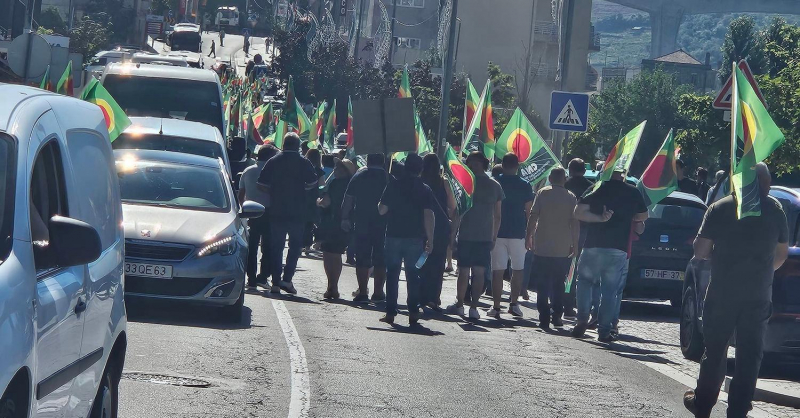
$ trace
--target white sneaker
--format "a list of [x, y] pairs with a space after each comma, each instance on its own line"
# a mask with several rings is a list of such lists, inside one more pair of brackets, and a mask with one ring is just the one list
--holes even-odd
[[521, 309], [518, 304], [514, 304], [509, 306], [509, 313], [514, 316], [517, 317], [522, 317], [523, 315]]
[[465, 314], [464, 310], [464, 306], [456, 303], [451, 305], [446, 308], [446, 312], [450, 314], [458, 315], [459, 316], [464, 316]]
[[497, 308], [493, 307], [487, 312], [487, 316], [497, 318], [499, 319], [500, 318], [501, 308]]
[[295, 288], [291, 282], [281, 281], [279, 284], [280, 289], [281, 289], [288, 293], [293, 294], [293, 295], [298, 293], [297, 292]]
[[479, 312], [476, 308], [472, 307], [469, 311], [469, 318], [473, 320], [479, 320], [481, 317]]

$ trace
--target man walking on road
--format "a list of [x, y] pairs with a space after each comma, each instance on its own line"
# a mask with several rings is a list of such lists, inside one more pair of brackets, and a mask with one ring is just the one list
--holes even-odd
[[493, 306], [486, 315], [496, 318], [500, 317], [503, 288], [503, 276], [510, 260], [512, 269], [510, 302], [508, 311], [512, 316], [522, 317], [522, 312], [517, 302], [521, 292], [524, 275], [524, 265], [526, 253], [525, 242], [526, 227], [533, 203], [534, 197], [531, 185], [517, 175], [519, 167], [519, 159], [514, 153], [507, 153], [502, 160], [503, 173], [496, 181], [501, 185], [505, 198], [501, 204], [501, 220], [495, 244], [491, 253], [492, 265], [492, 288]]
[[405, 264], [405, 273], [407, 289], [407, 305], [409, 313], [409, 325], [417, 324], [420, 317], [420, 300], [422, 287], [416, 263], [424, 252], [429, 255], [433, 249], [435, 221], [433, 209], [437, 204], [431, 190], [419, 177], [422, 170], [422, 158], [414, 152], [407, 156], [404, 173], [396, 179], [389, 182], [381, 198], [378, 208], [379, 214], [386, 215], [387, 223], [385, 246], [386, 268], [386, 314], [380, 321], [392, 324], [398, 312], [397, 305], [401, 264]]
[[582, 337], [587, 329], [593, 294], [599, 288], [601, 294], [598, 319], [598, 341], [603, 342], [611, 342], [617, 338], [612, 331], [612, 324], [619, 308], [618, 298], [628, 270], [627, 250], [633, 222], [644, 222], [648, 216], [647, 208], [640, 192], [633, 186], [626, 183], [624, 170], [615, 168], [611, 180], [604, 182], [598, 189], [583, 197], [575, 209], [575, 218], [588, 224], [586, 241], [578, 263], [578, 286], [577, 291], [578, 321], [572, 332], [573, 337]]
[[457, 243], [457, 257], [459, 273], [457, 287], [457, 300], [455, 304], [448, 306], [447, 313], [464, 316], [464, 302], [472, 272], [472, 296], [470, 301], [469, 318], [475, 320], [480, 319], [480, 314], [477, 309], [478, 303], [484, 288], [484, 278], [486, 266], [490, 264], [491, 252], [494, 245], [501, 222], [502, 202], [505, 196], [499, 183], [485, 174], [489, 167], [489, 160], [479, 151], [474, 151], [467, 156], [466, 165], [475, 175], [475, 189], [472, 207], [463, 215], [459, 228]]
[[222, 29], [220, 29], [219, 34], [220, 42], [220, 46], [223, 47], [224, 47], [224, 45], [225, 31]]
[[[248, 220], [249, 230], [249, 237], [248, 244], [249, 248], [247, 264], [247, 285], [254, 288], [258, 285], [266, 286], [267, 280], [271, 273], [270, 260], [270, 232], [269, 209], [270, 203], [269, 194], [263, 191], [256, 185], [261, 172], [267, 161], [278, 153], [278, 149], [271, 145], [262, 145], [257, 154], [257, 164], [246, 168], [240, 177], [238, 197], [240, 204], [247, 200], [254, 201], [263, 205], [266, 210], [263, 216]], [[257, 275], [258, 266], [257, 258], [260, 247], [262, 254], [260, 263], [261, 273]]]
[[762, 357], [766, 327], [772, 311], [771, 297], [774, 271], [782, 265], [788, 256], [788, 230], [786, 217], [779, 202], [768, 194], [771, 180], [767, 164], [759, 163], [756, 167], [762, 214], [737, 220], [737, 204], [734, 196], [727, 196], [709, 207], [694, 244], [694, 261], [711, 259], [711, 278], [706, 295], [703, 317], [703, 333], [705, 345], [696, 389], [687, 391], [684, 397], [684, 405], [698, 418], [708, 418], [718, 397], [727, 369], [727, 353], [731, 335], [736, 334], [736, 366], [728, 393], [727, 417], [732, 418], [744, 418], [751, 409]]
[[212, 53], [214, 56], [214, 58], [216, 58], [215, 45], [215, 40], [212, 39], [212, 42], [210, 47], [210, 51], [208, 55], [208, 57], [211, 57]]
[[385, 220], [378, 212], [378, 204], [388, 182], [388, 173], [384, 170], [385, 158], [383, 154], [368, 154], [367, 159], [367, 167], [357, 172], [349, 183], [342, 206], [342, 230], [350, 231], [353, 220], [355, 223], [355, 232], [354, 236], [356, 269], [356, 274], [359, 288], [354, 300], [358, 302], [366, 302], [370, 300], [368, 287], [370, 272], [370, 268], [374, 268], [374, 291], [372, 297], [373, 302], [383, 300], [387, 297], [383, 290], [386, 277], [386, 270], [384, 257], [386, 226]]
[[[296, 133], [287, 133], [284, 138], [283, 151], [267, 161], [258, 179], [258, 186], [268, 193], [270, 199], [271, 245], [270, 262], [272, 266], [272, 293], [279, 293], [281, 289], [292, 294], [297, 294], [292, 282], [301, 251], [304, 230], [308, 212], [299, 209], [307, 207], [306, 199], [310, 196], [306, 191], [318, 186], [318, 178], [312, 163], [299, 154], [300, 138]], [[283, 251], [288, 234], [289, 247], [284, 268], [282, 264]]]
[[[558, 327], [564, 326], [562, 320], [565, 279], [579, 243], [580, 223], [572, 216], [577, 202], [575, 196], [565, 188], [566, 174], [564, 168], [558, 167], [550, 171], [549, 180], [551, 185], [540, 190], [533, 205], [527, 228], [527, 247], [534, 252], [534, 262], [535, 270], [531, 273], [536, 276], [537, 290], [537, 303], [540, 325], [545, 330], [551, 325]], [[552, 319], [550, 313], [552, 301]]]
[[[569, 178], [563, 186], [573, 194], [579, 200], [593, 183], [585, 178], [586, 168], [584, 160], [579, 158], [575, 158], [568, 163]], [[575, 282], [571, 284], [569, 293], [565, 294], [564, 299], [564, 317], [576, 317], [576, 313], [575, 309], [576, 303], [576, 289]], [[579, 242], [578, 248], [574, 251], [574, 257], [577, 259], [580, 255], [584, 241], [585, 242], [587, 226], [581, 223]]]

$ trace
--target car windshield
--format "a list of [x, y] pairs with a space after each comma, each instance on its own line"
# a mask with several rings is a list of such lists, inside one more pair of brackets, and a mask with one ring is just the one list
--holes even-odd
[[118, 137], [112, 144], [112, 149], [139, 149], [169, 151], [202, 156], [216, 159], [223, 158], [221, 145], [215, 142], [195, 139], [154, 134], [138, 134], [131, 132], [125, 132]]
[[201, 37], [199, 32], [187, 31], [182, 31], [180, 32], [173, 32], [171, 36], [171, 49], [174, 51], [180, 51], [201, 52], [200, 47]]
[[230, 10], [220, 10], [221, 16], [221, 17], [226, 18], [230, 18], [234, 17], [234, 11]]
[[3, 200], [0, 204], [0, 263], [4, 262], [9, 253], [11, 248], [13, 223], [14, 187], [15, 178], [14, 174], [16, 157], [15, 159], [14, 143], [12, 139], [0, 133], [0, 196]]
[[198, 122], [213, 126], [223, 132], [223, 127], [220, 92], [217, 83], [192, 80], [148, 77], [135, 77], [113, 74], [109, 74], [104, 78], [103, 85], [122, 108], [128, 116], [148, 116], [181, 119]]
[[160, 162], [128, 160], [123, 159], [116, 162], [122, 201], [128, 204], [170, 207], [216, 212], [229, 212], [230, 204], [222, 173], [218, 170], [188, 165], [179, 165]]

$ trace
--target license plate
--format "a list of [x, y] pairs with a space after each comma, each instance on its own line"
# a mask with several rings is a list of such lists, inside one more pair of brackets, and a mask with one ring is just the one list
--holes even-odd
[[125, 262], [125, 274], [128, 275], [164, 279], [172, 279], [173, 267], [168, 265], [160, 265], [140, 263]]
[[642, 278], [649, 279], [655, 279], [678, 280], [683, 280], [684, 272], [680, 271], [663, 270], [653, 269], [643, 269], [641, 274]]

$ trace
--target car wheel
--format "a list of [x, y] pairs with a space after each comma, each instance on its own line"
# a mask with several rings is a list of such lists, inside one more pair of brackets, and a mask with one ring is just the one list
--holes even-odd
[[683, 356], [688, 359], [695, 361], [699, 361], [704, 351], [703, 337], [699, 325], [697, 310], [696, 294], [693, 285], [690, 285], [685, 289], [682, 301], [680, 319], [680, 343]]
[[240, 323], [243, 317], [242, 313], [243, 309], [245, 293], [243, 284], [242, 290], [238, 299], [233, 305], [222, 308], [223, 312], [223, 317], [228, 321], [234, 323]]
[[92, 418], [117, 418], [118, 410], [118, 389], [114, 365], [109, 362], [103, 375], [100, 386], [93, 404], [90, 416]]

